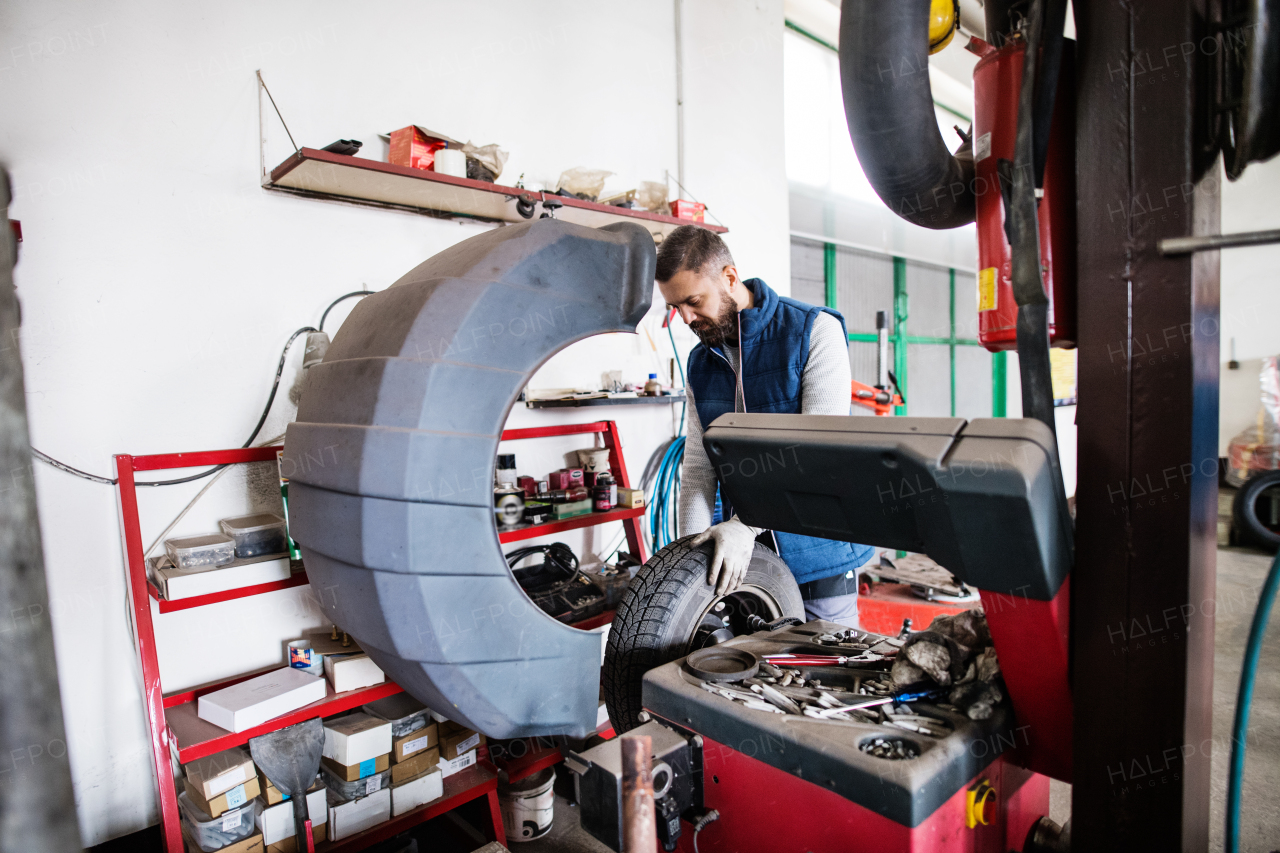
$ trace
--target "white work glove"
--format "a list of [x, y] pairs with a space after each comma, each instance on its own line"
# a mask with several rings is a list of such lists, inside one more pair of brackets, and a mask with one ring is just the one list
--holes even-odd
[[694, 548], [710, 540], [714, 541], [715, 549], [708, 573], [707, 584], [715, 587], [717, 596], [729, 594], [741, 586], [747, 572], [753, 553], [757, 533], [735, 516], [729, 520], [713, 526], [693, 539], [691, 544]]

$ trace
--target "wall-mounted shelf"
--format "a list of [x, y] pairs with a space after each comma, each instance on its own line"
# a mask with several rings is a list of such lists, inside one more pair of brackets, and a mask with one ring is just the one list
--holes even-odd
[[551, 399], [526, 401], [526, 407], [532, 409], [543, 409], [566, 408], [596, 406], [668, 404], [686, 402], [687, 396], [681, 395], [617, 397], [576, 399]]
[[595, 512], [539, 524], [499, 530], [499, 540], [504, 543], [524, 540], [565, 531], [603, 524], [613, 521], [623, 521], [640, 518], [646, 513], [647, 507], [613, 509], [606, 512]]
[[531, 217], [541, 216], [545, 199], [561, 203], [562, 207], [553, 214], [558, 219], [595, 228], [621, 221], [637, 222], [662, 237], [680, 225], [697, 224], [719, 234], [728, 231], [723, 227], [640, 210], [623, 208], [545, 193], [447, 175], [304, 147], [272, 170], [264, 188], [313, 198], [342, 201], [441, 216], [459, 216], [481, 220], [515, 223], [529, 221], [517, 211], [517, 201], [523, 199], [536, 207]]
[[309, 582], [304, 570], [299, 569], [293, 572], [288, 579], [173, 600], [166, 599], [154, 582], [148, 579], [147, 585], [149, 596], [158, 602], [159, 613], [166, 613], [203, 606], [305, 585]]

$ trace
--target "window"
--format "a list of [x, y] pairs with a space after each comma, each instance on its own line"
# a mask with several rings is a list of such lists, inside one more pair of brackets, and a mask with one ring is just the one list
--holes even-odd
[[[1005, 415], [1005, 354], [992, 355], [977, 343], [976, 282], [976, 235], [973, 226], [941, 232], [912, 226], [889, 211], [866, 179], [849, 138], [841, 93], [837, 53], [807, 37], [788, 29], [784, 38], [784, 70], [786, 166], [791, 190], [792, 266], [791, 297], [836, 309], [844, 316], [849, 336], [849, 355], [853, 379], [874, 385], [877, 377], [876, 311], [887, 311], [890, 334], [889, 369], [896, 374], [906, 401], [897, 414], [973, 418]], [[968, 123], [939, 106], [938, 124], [952, 150], [960, 145], [951, 125]], [[865, 408], [855, 407], [854, 414], [870, 414]]]

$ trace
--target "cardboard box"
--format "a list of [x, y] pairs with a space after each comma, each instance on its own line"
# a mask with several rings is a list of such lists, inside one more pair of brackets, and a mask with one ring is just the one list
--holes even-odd
[[324, 666], [325, 674], [335, 692], [341, 693], [383, 683], [386, 679], [382, 670], [364, 652], [354, 654], [324, 655]]
[[418, 752], [404, 761], [392, 765], [392, 785], [396, 786], [429, 772], [438, 766], [440, 754], [437, 746]]
[[[297, 853], [298, 849], [295, 836], [290, 836], [281, 841], [266, 847], [266, 853]], [[327, 839], [327, 822], [316, 825], [313, 820], [312, 833], [312, 838], [315, 845]]]
[[438, 745], [438, 723], [432, 722], [424, 728], [408, 734], [393, 741], [393, 760], [398, 763], [417, 753]]
[[255, 776], [255, 767], [248, 751], [243, 748], [236, 747], [189, 763], [183, 766], [186, 781], [199, 795], [200, 799], [209, 801], [230, 790], [246, 782]]
[[254, 776], [247, 781], [211, 799], [207, 800], [203, 797], [200, 790], [188, 779], [184, 779], [185, 792], [192, 803], [214, 819], [230, 809], [237, 808], [261, 794], [258, 778]]
[[[264, 844], [269, 845], [275, 844], [293, 836], [295, 832], [292, 802], [282, 802], [261, 810], [257, 816], [257, 825], [264, 838]], [[327, 789], [322, 788], [307, 794], [307, 810], [313, 826], [313, 838], [315, 826], [326, 824], [328, 818], [327, 803]]]
[[645, 506], [645, 496], [643, 490], [639, 489], [618, 488], [618, 502], [617, 506], [620, 508], [641, 508]]
[[447, 761], [441, 760], [439, 767], [443, 778], [447, 778], [452, 775], [477, 763], [478, 757], [478, 750], [472, 750], [467, 752], [455, 759]]
[[396, 817], [438, 798], [443, 795], [443, 775], [437, 770], [391, 789], [392, 805], [392, 816]]
[[322, 765], [334, 775], [346, 782], [353, 782], [386, 771], [390, 764], [390, 755], [382, 755], [353, 765], [343, 765], [327, 757], [321, 759]]
[[392, 747], [391, 724], [361, 711], [325, 721], [322, 755], [342, 765], [357, 765], [364, 761], [389, 754]]
[[553, 506], [552, 515], [554, 519], [559, 520], [589, 514], [593, 511], [593, 504], [591, 500], [583, 500], [568, 503], [554, 504]]
[[192, 569], [177, 569], [166, 555], [150, 560], [152, 577], [164, 599], [172, 601], [289, 579], [292, 573], [291, 564], [286, 554], [280, 557], [257, 557], [236, 561], [221, 567], [213, 568], [205, 566]]
[[374, 793], [351, 801], [344, 801], [331, 791], [327, 791], [329, 808], [328, 829], [330, 839], [334, 841], [341, 840], [390, 819], [391, 815], [391, 788], [384, 788]]
[[440, 753], [442, 758], [446, 760], [452, 760], [464, 754], [477, 748], [480, 744], [486, 742], [483, 735], [468, 729], [464, 729], [454, 732], [440, 738]]
[[678, 218], [700, 223], [705, 221], [705, 205], [701, 203], [682, 199], [678, 199], [670, 203], [671, 215]]
[[[217, 853], [264, 853], [264, 842], [261, 833], [256, 833], [236, 843], [222, 848]], [[191, 836], [189, 830], [183, 821], [182, 832], [186, 848], [191, 853], [203, 853], [202, 849]]]
[[[287, 800], [275, 786], [268, 780], [266, 776], [259, 771], [258, 778], [259, 784], [261, 789], [260, 800], [264, 801], [266, 805], [273, 805]], [[309, 794], [315, 791], [320, 790], [325, 786], [317, 773], [317, 778], [308, 791]]]
[[326, 688], [324, 679], [306, 673], [301, 670], [285, 667], [199, 697], [197, 713], [200, 718], [230, 731], [239, 732], [255, 727], [272, 719], [325, 698]]
[[452, 141], [455, 148], [460, 145], [447, 137], [419, 126], [409, 126], [391, 132], [388, 163], [424, 170], [433, 170], [435, 151], [448, 147]]

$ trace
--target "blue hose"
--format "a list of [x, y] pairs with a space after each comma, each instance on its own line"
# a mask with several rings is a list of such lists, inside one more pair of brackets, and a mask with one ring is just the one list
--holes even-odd
[[1265, 580], [1254, 616], [1242, 666], [1232, 737], [1232, 744], [1228, 780], [1224, 853], [1237, 853], [1240, 833], [1240, 799], [1244, 768], [1247, 728], [1258, 662], [1267, 625], [1280, 581], [1280, 553], [1278, 553]]
[[649, 512], [650, 532], [655, 552], [678, 538], [677, 521], [680, 480], [686, 440], [684, 436], [677, 436], [668, 446], [660, 463], [654, 480]]
[[[649, 523], [652, 548], [656, 551], [678, 538], [678, 504], [681, 481], [681, 473], [686, 441], [683, 431], [687, 402], [682, 405], [677, 435], [666, 447], [653, 480], [652, 492], [649, 498]], [[667, 329], [683, 385], [685, 381], [683, 368], [670, 323]]]

